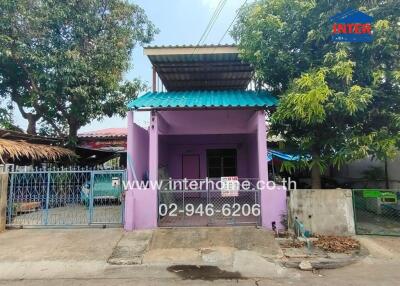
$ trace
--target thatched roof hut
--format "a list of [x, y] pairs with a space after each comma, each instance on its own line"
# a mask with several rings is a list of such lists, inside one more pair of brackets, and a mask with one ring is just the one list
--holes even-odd
[[68, 149], [60, 147], [41, 144], [34, 144], [30, 143], [20, 140], [15, 141], [0, 138], [0, 162], [4, 164], [8, 161], [15, 161], [25, 159], [32, 161], [57, 161], [61, 159], [71, 159], [77, 156], [73, 151]]
[[77, 156], [74, 151], [55, 145], [62, 145], [62, 139], [31, 135], [19, 132], [1, 129], [0, 130], [0, 164], [20, 162], [31, 163], [35, 161], [48, 162], [54, 162], [62, 160], [70, 161]]

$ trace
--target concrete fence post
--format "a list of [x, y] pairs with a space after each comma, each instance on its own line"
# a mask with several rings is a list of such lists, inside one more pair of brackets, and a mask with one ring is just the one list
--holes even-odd
[[8, 179], [8, 173], [0, 173], [0, 232], [4, 231], [5, 229], [6, 223], [6, 219], [7, 199]]

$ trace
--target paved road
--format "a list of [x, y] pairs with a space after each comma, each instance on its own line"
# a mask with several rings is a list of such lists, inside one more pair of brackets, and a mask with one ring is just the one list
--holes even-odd
[[381, 285], [390, 286], [399, 285], [400, 277], [400, 261], [392, 259], [380, 259], [368, 257], [356, 264], [339, 269], [321, 271], [317, 273], [296, 271], [298, 275], [292, 275], [288, 277], [276, 278], [270, 279], [266, 278], [258, 279], [239, 279], [229, 280], [223, 279], [211, 280], [207, 279], [189, 280], [184, 280], [178, 277], [167, 277], [161, 269], [143, 269], [136, 271], [129, 267], [123, 267], [116, 270], [112, 273], [107, 273], [103, 278], [82, 278], [54, 279], [0, 280], [0, 285], [30, 286], [65, 285], [94, 285], [98, 286], [123, 285], [133, 285], [137, 286], [144, 285], [148, 286], [155, 285], [171, 285], [175, 286], [184, 285], [259, 285], [257, 286], [267, 285], [271, 286], [278, 285], [298, 285], [303, 286], [317, 285], [352, 286], [356, 285], [371, 286], [377, 286]]
[[[122, 244], [124, 233], [121, 229], [102, 230], [97, 228], [90, 230], [23, 230], [6, 232], [0, 235], [0, 285], [94, 285], [98, 286], [107, 285], [175, 285], [273, 285], [333, 285], [337, 286], [358, 285], [368, 286], [389, 285], [399, 285], [400, 277], [400, 238], [378, 237], [360, 237], [362, 244], [368, 248], [370, 255], [357, 263], [343, 268], [332, 270], [325, 270], [315, 273], [283, 268], [267, 259], [255, 256], [253, 252], [242, 250], [238, 251], [233, 258], [233, 268], [224, 268], [217, 265], [200, 271], [194, 267], [188, 272], [169, 268], [168, 264], [160, 262], [147, 265], [109, 265], [106, 261], [112, 253], [116, 245], [127, 246]], [[201, 233], [197, 237], [198, 248], [202, 246], [211, 235]], [[218, 231], [212, 241], [224, 242], [227, 238], [225, 228], [222, 236]], [[167, 253], [172, 260], [178, 254], [182, 258], [186, 255], [183, 248], [175, 250], [175, 256]], [[157, 238], [152, 245], [157, 250]], [[220, 249], [219, 254], [230, 254]], [[248, 248], [247, 244], [239, 246], [244, 249]], [[214, 260], [215, 256], [209, 256], [210, 262]], [[259, 277], [259, 273], [264, 277], [259, 279], [249, 277]], [[195, 279], [188, 279], [188, 277], [198, 277]], [[170, 241], [175, 242], [182, 237]], [[268, 247], [260, 250], [267, 251]], [[233, 241], [231, 246], [237, 245]]]

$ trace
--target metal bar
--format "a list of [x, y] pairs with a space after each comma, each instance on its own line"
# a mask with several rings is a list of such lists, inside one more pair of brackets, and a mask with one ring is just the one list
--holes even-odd
[[261, 218], [262, 220], [261, 211], [261, 191], [259, 190], [256, 191], [257, 200], [257, 204], [259, 204], [260, 208], [260, 214], [257, 219], [258, 223], [258, 225], [261, 225], [262, 223]]
[[[122, 192], [124, 192], [123, 187], [123, 185], [121, 185], [121, 207], [120, 205], [121, 211], [121, 221], [122, 225], [124, 225], [125, 219], [125, 196], [122, 195]], [[124, 180], [120, 183], [122, 184], [122, 182], [126, 182], [127, 180], [127, 176], [126, 171], [123, 171], [122, 173], [121, 180]]]
[[157, 79], [157, 73], [155, 68], [153, 65], [152, 70], [152, 90], [153, 92], [157, 92], [157, 82], [156, 77]]
[[356, 212], [357, 212], [356, 208], [355, 199], [355, 190], [352, 190], [352, 197], [353, 211], [353, 215], [354, 223], [355, 233], [358, 234], [357, 221], [357, 217]]
[[12, 219], [13, 205], [14, 199], [13, 201], [14, 191], [14, 174], [12, 173], [10, 173], [10, 180], [11, 178], [10, 187], [9, 197], [8, 214], [8, 224], [12, 224]]
[[89, 201], [89, 210], [88, 208], [89, 213], [89, 217], [88, 222], [89, 225], [92, 224], [93, 220], [93, 209], [94, 199], [93, 195], [94, 185], [94, 178], [95, 174], [93, 173], [96, 171], [91, 171], [90, 178], [90, 184]]
[[61, 169], [59, 170], [44, 170], [34, 171], [36, 170], [28, 171], [17, 171], [9, 172], [9, 174], [45, 174], [52, 173], [50, 174], [59, 173], [75, 173], [73, 174], [82, 173], [86, 173], [95, 171], [98, 173], [102, 173], [107, 174], [114, 173], [117, 171], [126, 171], [124, 170], [73, 170]]
[[47, 225], [48, 225], [48, 221], [49, 211], [48, 213], [49, 207], [50, 190], [50, 187], [51, 173], [48, 173], [47, 178], [46, 196], [46, 200], [45, 213], [45, 219], [44, 224]]
[[157, 195], [157, 226], [160, 226], [161, 219], [160, 214], [160, 210], [161, 198], [161, 194], [160, 190], [158, 190]]
[[185, 196], [184, 198], [185, 193], [186, 192], [182, 191], [182, 197], [183, 211], [184, 209], [183, 215], [184, 213], [183, 218], [183, 220], [182, 224], [185, 225], [186, 223], [185, 217], [186, 217], [185, 201]]
[[[209, 194], [209, 190], [208, 185], [207, 183], [206, 190], [207, 204], [208, 205], [210, 201]], [[210, 223], [210, 217], [207, 217], [207, 225], [211, 224]]]

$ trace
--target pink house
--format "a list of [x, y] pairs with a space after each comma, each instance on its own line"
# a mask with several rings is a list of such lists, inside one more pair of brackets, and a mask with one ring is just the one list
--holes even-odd
[[[268, 181], [266, 131], [266, 110], [277, 104], [277, 99], [267, 92], [249, 90], [253, 71], [252, 66], [239, 60], [238, 49], [234, 46], [196, 46], [152, 47], [145, 48], [145, 53], [149, 58], [153, 66], [153, 91], [147, 93], [128, 104], [128, 139], [127, 148], [128, 160], [128, 187], [125, 203], [125, 229], [129, 230], [173, 226], [260, 225], [269, 229], [280, 227], [281, 216], [286, 213], [286, 193], [284, 187], [274, 187]], [[150, 123], [147, 131], [134, 123], [135, 114], [141, 112], [150, 112]]]

